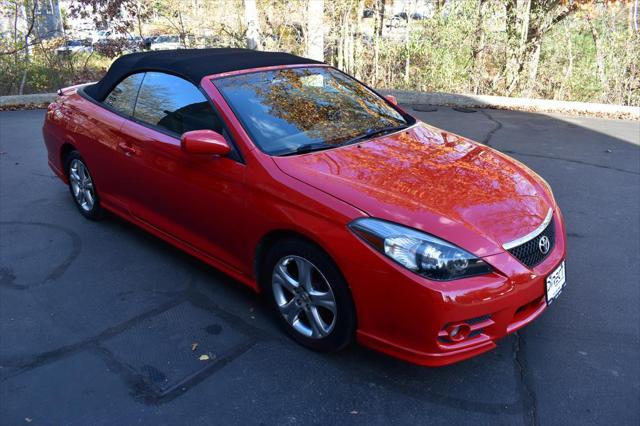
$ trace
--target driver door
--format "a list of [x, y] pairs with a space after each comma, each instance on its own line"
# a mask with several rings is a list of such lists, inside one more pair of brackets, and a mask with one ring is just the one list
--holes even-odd
[[[182, 133], [193, 130], [210, 129], [226, 135], [219, 117], [205, 97], [194, 85], [176, 76], [155, 72], [147, 72], [139, 92], [132, 120], [125, 123], [121, 131], [129, 136], [130, 149], [126, 158], [129, 183], [129, 210], [133, 216], [199, 251], [220, 261], [237, 270], [241, 270], [240, 254], [242, 250], [245, 213], [245, 168], [236, 151], [225, 157], [188, 154], [181, 150], [180, 139]], [[226, 136], [232, 146], [230, 138]]]

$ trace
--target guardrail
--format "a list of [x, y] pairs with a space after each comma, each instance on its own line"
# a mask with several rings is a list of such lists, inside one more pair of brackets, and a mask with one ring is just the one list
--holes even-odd
[[[520, 110], [534, 112], [554, 112], [566, 114], [595, 116], [636, 120], [640, 120], [640, 107], [608, 104], [563, 101], [495, 96], [454, 94], [435, 92], [422, 92], [380, 89], [379, 93], [395, 96], [400, 104], [413, 104], [474, 108], [486, 108]], [[6, 108], [35, 107], [45, 105], [53, 101], [56, 97], [56, 93], [37, 94], [8, 96], [0, 96], [0, 108]]]

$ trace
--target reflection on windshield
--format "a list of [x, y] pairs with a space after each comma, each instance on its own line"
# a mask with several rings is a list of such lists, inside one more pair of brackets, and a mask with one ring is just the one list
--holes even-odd
[[217, 79], [213, 81], [230, 105], [257, 145], [265, 152], [278, 155], [294, 152], [301, 147], [313, 144], [325, 144], [336, 146], [366, 133], [384, 128], [406, 125], [408, 121], [381, 98], [353, 79], [333, 69], [324, 67], [308, 67], [259, 72]]

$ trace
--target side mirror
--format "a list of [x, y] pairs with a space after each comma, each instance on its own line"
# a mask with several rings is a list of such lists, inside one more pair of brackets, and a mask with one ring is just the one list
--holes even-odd
[[385, 99], [395, 106], [399, 105], [398, 104], [396, 97], [392, 95], [387, 95], [386, 94]]
[[230, 153], [231, 149], [224, 137], [219, 133], [212, 130], [195, 130], [184, 133], [181, 138], [181, 149], [188, 154], [209, 155], [213, 155], [224, 156]]

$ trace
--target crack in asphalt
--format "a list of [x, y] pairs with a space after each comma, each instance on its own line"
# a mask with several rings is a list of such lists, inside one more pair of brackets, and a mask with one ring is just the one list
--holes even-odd
[[548, 156], [543, 154], [524, 153], [512, 150], [501, 150], [503, 153], [510, 154], [540, 158], [568, 162], [610, 170], [620, 172], [636, 175], [640, 175], [640, 172], [629, 170], [593, 163], [578, 160], [559, 157]]
[[22, 285], [14, 283], [16, 278], [13, 270], [9, 267], [4, 267], [0, 268], [0, 286], [17, 290], [26, 290], [38, 286], [53, 282], [62, 276], [79, 255], [81, 251], [82, 242], [80, 236], [73, 230], [66, 227], [54, 224], [34, 221], [0, 221], [0, 226], [33, 226], [61, 232], [69, 237], [71, 241], [71, 249], [69, 253], [62, 262], [55, 267], [42, 281], [31, 285]]
[[[525, 423], [535, 426], [539, 425], [537, 409], [536, 395], [534, 390], [527, 381], [526, 376], [526, 364], [524, 358], [524, 340], [518, 331], [514, 333], [513, 355], [516, 377], [519, 387], [520, 397], [523, 407], [523, 413], [525, 417]], [[484, 116], [495, 124], [495, 125], [486, 135], [482, 142], [485, 145], [491, 147], [490, 142], [495, 133], [503, 127], [502, 123], [493, 117], [485, 110], [479, 110]]]
[[108, 328], [97, 335], [88, 338], [79, 342], [36, 354], [0, 359], [0, 365], [4, 368], [14, 368], [17, 370], [5, 375], [0, 375], [0, 382], [3, 382], [11, 378], [31, 370], [67, 357], [82, 351], [87, 348], [95, 346], [100, 342], [108, 339], [128, 330], [146, 319], [150, 318], [174, 307], [183, 302], [184, 300], [178, 298], [169, 302], [147, 311], [128, 320]]
[[497, 131], [501, 129], [503, 125], [502, 124], [501, 122], [495, 119], [486, 111], [482, 109], [480, 109], [481, 114], [485, 116], [488, 120], [492, 121], [495, 125], [487, 134], [483, 140], [482, 139], [481, 143], [490, 147], [491, 147], [490, 141], [493, 136]]
[[[131, 395], [135, 400], [150, 405], [159, 405], [170, 401], [188, 391], [196, 385], [246, 352], [259, 342], [271, 341], [274, 337], [234, 314], [224, 310], [211, 299], [194, 288], [196, 278], [193, 274], [187, 281], [187, 289], [180, 293], [172, 300], [104, 330], [98, 334], [78, 342], [40, 353], [0, 359], [0, 370], [7, 369], [0, 377], [0, 383], [27, 372], [85, 351], [89, 351], [99, 355], [112, 372], [116, 374], [131, 391]], [[102, 344], [108, 340], [137, 326], [146, 320], [161, 314], [185, 302], [189, 303], [194, 307], [213, 313], [222, 319], [234, 330], [244, 335], [247, 339], [204, 367], [182, 379], [175, 385], [163, 392], [159, 392], [146, 384], [145, 379], [140, 373], [120, 360]]]
[[524, 341], [519, 332], [514, 332], [513, 355], [514, 363], [517, 376], [516, 378], [520, 386], [521, 400], [523, 404], [523, 412], [525, 416], [525, 423], [536, 426], [538, 426], [539, 422], [537, 410], [537, 401], [535, 392], [527, 381], [526, 374], [526, 364], [523, 351]]

